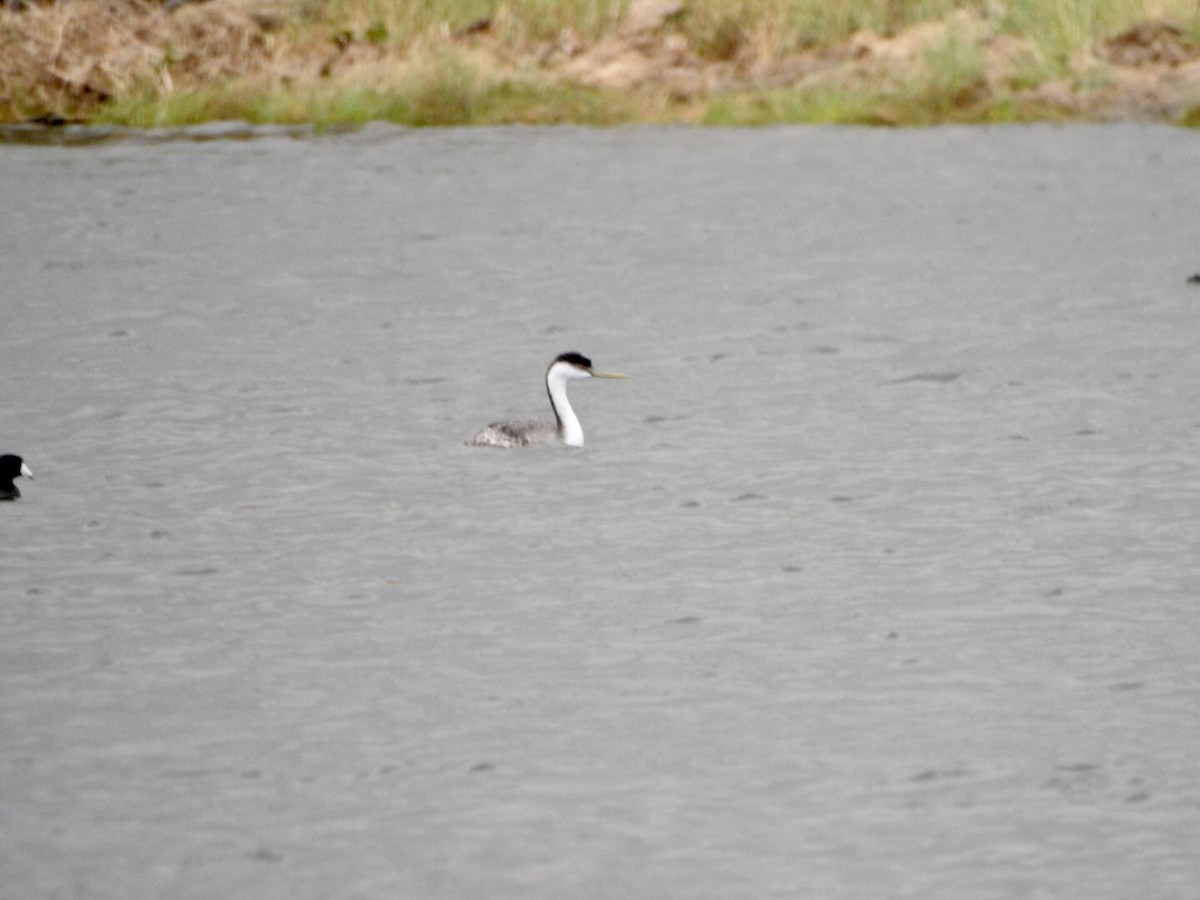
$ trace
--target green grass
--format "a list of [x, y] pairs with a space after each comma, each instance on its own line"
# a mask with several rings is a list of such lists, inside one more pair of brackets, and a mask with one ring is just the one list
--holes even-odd
[[254, 124], [310, 124], [318, 130], [384, 121], [415, 127], [513, 123], [530, 124], [572, 123], [607, 126], [645, 119], [645, 107], [630, 96], [559, 83], [544, 83], [528, 79], [489, 79], [460, 64], [427, 68], [394, 87], [324, 84], [310, 90], [290, 85], [211, 84], [202, 89], [159, 96], [149, 92], [115, 102], [104, 109], [96, 122], [138, 128], [179, 127], [223, 120], [239, 120]]
[[295, 6], [294, 27], [301, 32], [314, 27], [335, 34], [348, 34], [359, 38], [375, 36], [376, 42], [404, 46], [431, 35], [453, 34], [485, 19], [491, 21], [499, 37], [505, 41], [550, 39], [568, 27], [584, 37], [594, 39], [611, 30], [626, 5], [622, 0], [517, 0], [510, 2], [495, 0], [301, 0]]

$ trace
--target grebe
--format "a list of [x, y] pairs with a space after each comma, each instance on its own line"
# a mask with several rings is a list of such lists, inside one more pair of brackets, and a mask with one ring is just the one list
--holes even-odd
[[509, 448], [541, 443], [550, 443], [557, 439], [569, 447], [584, 447], [584, 435], [581, 425], [568, 400], [566, 386], [569, 381], [591, 378], [625, 378], [622, 374], [595, 371], [589, 359], [576, 352], [560, 354], [550, 365], [545, 377], [547, 391], [555, 417], [555, 422], [528, 419], [491, 423], [467, 442], [468, 446]]
[[32, 473], [21, 457], [9, 454], [0, 455], [0, 501], [15, 500], [20, 497], [20, 492], [14, 483], [15, 479], [22, 476], [32, 478]]

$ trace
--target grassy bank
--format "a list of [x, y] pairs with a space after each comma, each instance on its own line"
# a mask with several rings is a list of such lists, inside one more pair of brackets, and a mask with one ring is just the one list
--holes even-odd
[[384, 120], [406, 124], [693, 122], [697, 123], [850, 122], [886, 124], [1132, 118], [1200, 125], [1200, 0], [1059, 0], [979, 0], [681, 0], [217, 0], [163, 5], [149, 0], [29, 0], [23, 9], [0, 8], [0, 122], [71, 121], [151, 127], [236, 119], [257, 123], [311, 123], [320, 127]]

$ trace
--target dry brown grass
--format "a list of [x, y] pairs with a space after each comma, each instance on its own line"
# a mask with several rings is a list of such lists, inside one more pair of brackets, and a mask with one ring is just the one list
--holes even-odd
[[31, 6], [18, 12], [0, 11], [0, 119], [15, 120], [38, 116], [86, 119], [108, 101], [136, 90], [167, 94], [183, 86], [286, 69], [286, 53], [257, 19], [241, 3], [219, 2], [184, 6], [169, 14], [160, 4], [136, 0], [79, 0]]

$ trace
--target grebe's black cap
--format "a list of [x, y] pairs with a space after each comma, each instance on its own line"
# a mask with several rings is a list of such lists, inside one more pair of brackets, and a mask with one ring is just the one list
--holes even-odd
[[589, 371], [592, 367], [592, 361], [575, 351], [560, 354], [556, 359], [555, 362], [563, 362]]

